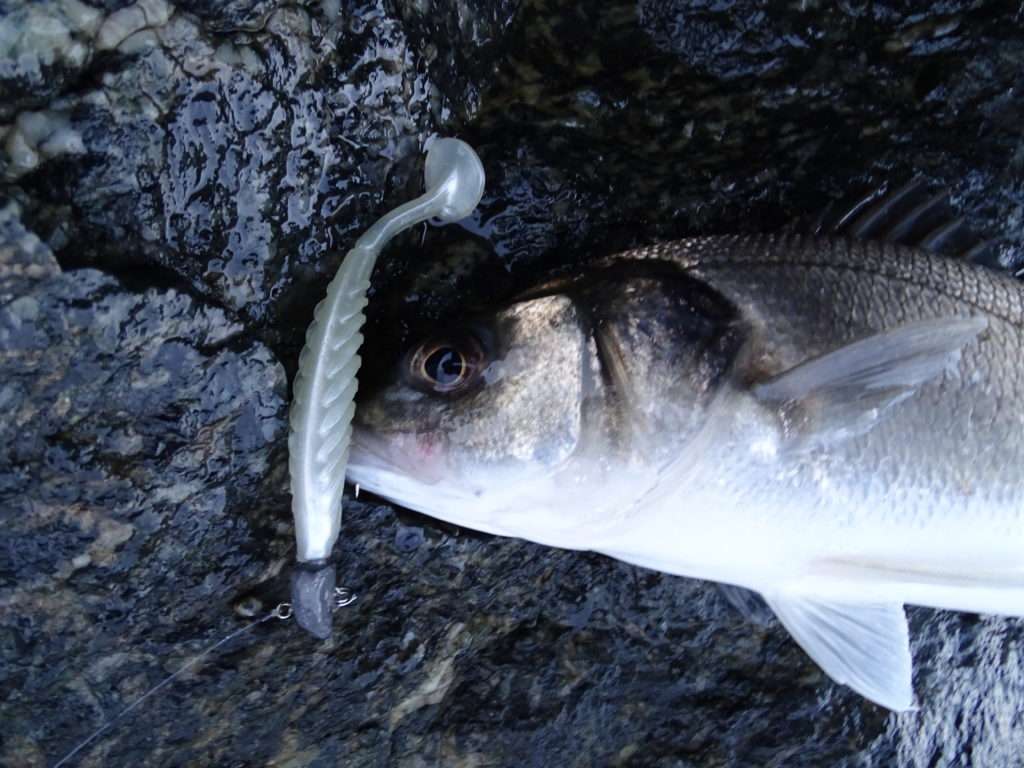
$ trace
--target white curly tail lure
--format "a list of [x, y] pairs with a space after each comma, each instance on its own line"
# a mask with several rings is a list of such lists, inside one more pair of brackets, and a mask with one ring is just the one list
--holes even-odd
[[341, 519], [341, 500], [348, 457], [362, 335], [370, 277], [378, 255], [391, 237], [425, 220], [436, 217], [447, 224], [467, 217], [477, 206], [484, 190], [485, 174], [479, 157], [467, 143], [451, 138], [441, 138], [430, 144], [425, 163], [426, 193], [381, 217], [356, 243], [344, 259], [323, 300], [317, 305], [300, 357], [290, 412], [289, 465], [298, 562], [307, 566], [296, 570], [292, 583], [293, 602], [298, 623], [320, 637], [329, 636], [330, 596], [334, 588], [334, 573], [326, 564], [339, 534]]

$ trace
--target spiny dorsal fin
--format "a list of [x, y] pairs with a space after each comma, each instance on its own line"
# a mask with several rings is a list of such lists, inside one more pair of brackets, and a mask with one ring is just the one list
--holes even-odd
[[923, 177], [918, 176], [899, 187], [883, 186], [866, 194], [833, 203], [808, 227], [811, 233], [830, 237], [843, 236], [854, 239], [884, 241], [917, 248], [998, 268], [998, 254], [993, 241], [983, 239], [973, 232], [951, 207], [948, 192], [930, 187]]

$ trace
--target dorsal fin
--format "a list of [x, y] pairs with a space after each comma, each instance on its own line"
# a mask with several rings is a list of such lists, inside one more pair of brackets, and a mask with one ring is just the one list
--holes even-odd
[[950, 204], [948, 192], [931, 187], [919, 175], [900, 187], [883, 186], [864, 195], [830, 204], [810, 227], [811, 233], [826, 236], [845, 236], [853, 239], [892, 242], [995, 267], [1000, 267], [994, 242], [980, 237], [970, 229], [961, 217], [957, 216]]

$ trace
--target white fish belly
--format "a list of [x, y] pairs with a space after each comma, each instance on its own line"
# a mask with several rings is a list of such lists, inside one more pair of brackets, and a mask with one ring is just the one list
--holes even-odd
[[595, 549], [618, 559], [674, 574], [735, 584], [766, 593], [793, 588], [840, 600], [874, 599], [971, 612], [1024, 616], [1024, 524], [1020, 510], [1003, 503], [934, 494], [899, 494], [900, 508], [884, 501], [854, 500], [800, 492], [791, 487], [782, 492], [749, 495], [721, 487], [711, 492], [685, 488], [660, 499], [656, 507], [638, 511]]

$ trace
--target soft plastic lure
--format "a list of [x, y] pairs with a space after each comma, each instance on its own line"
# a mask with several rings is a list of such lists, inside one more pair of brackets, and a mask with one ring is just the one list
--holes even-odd
[[466, 217], [475, 209], [483, 193], [485, 175], [480, 159], [469, 145], [455, 138], [436, 139], [429, 147], [425, 164], [426, 193], [383, 216], [360, 238], [346, 256], [314, 314], [299, 361], [290, 414], [289, 465], [297, 545], [297, 566], [292, 577], [292, 601], [297, 622], [318, 637], [330, 636], [331, 599], [335, 586], [335, 573], [329, 558], [340, 531], [343, 491], [357, 387], [356, 375], [361, 361], [359, 354], [371, 273], [379, 253], [393, 236], [434, 216], [447, 224]]

